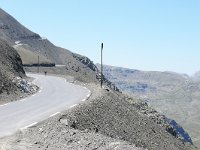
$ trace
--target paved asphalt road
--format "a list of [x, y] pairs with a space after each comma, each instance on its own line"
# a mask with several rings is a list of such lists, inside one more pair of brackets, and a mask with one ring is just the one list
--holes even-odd
[[38, 122], [50, 117], [56, 114], [69, 108], [74, 106], [84, 100], [89, 96], [90, 92], [89, 90], [83, 87], [66, 82], [64, 78], [49, 76], [30, 74], [27, 75], [35, 78], [34, 83], [40, 87], [40, 89], [38, 93], [22, 100], [0, 106], [0, 137], [2, 137], [13, 133], [19, 129], [22, 129], [35, 124]]

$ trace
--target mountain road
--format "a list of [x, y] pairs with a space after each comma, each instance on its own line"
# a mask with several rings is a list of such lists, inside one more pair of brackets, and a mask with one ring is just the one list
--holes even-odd
[[53, 116], [65, 110], [75, 106], [82, 101], [85, 101], [90, 95], [90, 91], [86, 88], [81, 86], [66, 82], [64, 78], [59, 77], [49, 76], [34, 74], [28, 74], [28, 76], [35, 78], [34, 83], [40, 87], [39, 91], [35, 94], [21, 100], [6, 104], [0, 106], [0, 137], [6, 136], [11, 134], [15, 132], [20, 129], [25, 129], [36, 124], [41, 121]]

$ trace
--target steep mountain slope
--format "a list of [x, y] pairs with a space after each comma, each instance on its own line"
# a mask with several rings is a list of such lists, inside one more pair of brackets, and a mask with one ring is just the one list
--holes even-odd
[[[26, 28], [11, 16], [1, 9], [0, 10], [0, 34], [1, 38], [5, 40], [15, 47], [19, 47], [18, 48], [22, 47], [37, 54], [41, 55], [52, 62], [58, 64], [63, 64], [65, 65], [72, 61], [75, 61], [74, 54], [67, 50], [62, 48], [57, 47], [50, 42], [46, 39], [41, 38], [38, 34], [32, 32]], [[39, 62], [36, 58], [35, 63]], [[23, 61], [23, 56], [22, 59]]]
[[0, 38], [0, 103], [4, 103], [9, 101], [9, 95], [12, 96], [12, 100], [15, 100], [19, 95], [20, 97], [20, 93], [24, 92], [19, 90], [23, 90], [18, 86], [21, 86], [20, 83], [22, 81], [21, 79], [25, 77], [25, 73], [22, 66], [22, 62], [20, 57], [19, 55], [14, 48], [10, 47], [4, 40], [3, 42]]
[[10, 47], [6, 42], [0, 39], [0, 57], [1, 69], [1, 73], [5, 74], [5, 76], [9, 78], [12, 77], [17, 76], [24, 77], [25, 75], [25, 73], [22, 66], [22, 62], [20, 57], [19, 55], [14, 48]]
[[22, 64], [21, 59], [17, 52], [5, 42], [1, 40], [0, 41], [0, 69], [1, 67], [0, 74], [0, 80], [1, 86], [0, 93], [5, 92], [10, 92], [16, 89], [16, 87], [12, 82], [15, 76], [24, 77], [25, 75], [25, 73], [22, 67]]
[[0, 8], [0, 34], [1, 38], [8, 42], [8, 43], [12, 45], [15, 44], [15, 40], [16, 41], [22, 40], [26, 38], [34, 39], [39, 37], [40, 36], [32, 32], [23, 26], [12, 17]]
[[139, 98], [145, 101], [157, 110], [168, 117], [176, 120], [191, 136], [194, 143], [199, 146], [200, 140], [200, 123], [199, 119], [200, 101], [199, 102], [200, 96], [200, 81], [195, 81], [186, 75], [179, 74], [170, 72], [148, 72], [130, 69], [117, 67], [108, 66], [104, 66], [104, 74], [109, 80], [117, 85], [123, 92], [128, 94], [134, 97]]

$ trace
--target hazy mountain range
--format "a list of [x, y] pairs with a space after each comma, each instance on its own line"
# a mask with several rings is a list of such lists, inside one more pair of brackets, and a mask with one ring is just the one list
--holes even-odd
[[112, 66], [108, 66], [104, 65], [104, 75], [112, 82], [122, 91], [136, 98], [141, 99], [145, 101], [161, 113], [169, 117], [174, 119], [187, 130], [192, 137], [194, 143], [198, 145], [200, 142], [200, 83], [199, 81], [200, 77], [198, 72], [194, 77], [190, 77], [184, 74], [180, 74], [172, 72], [143, 71]]

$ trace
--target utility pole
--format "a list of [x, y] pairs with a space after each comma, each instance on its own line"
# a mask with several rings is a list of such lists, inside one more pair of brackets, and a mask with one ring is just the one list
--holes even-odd
[[101, 87], [102, 89], [103, 81], [103, 42], [101, 45]]
[[38, 68], [37, 72], [39, 73], [39, 54], [38, 57]]

